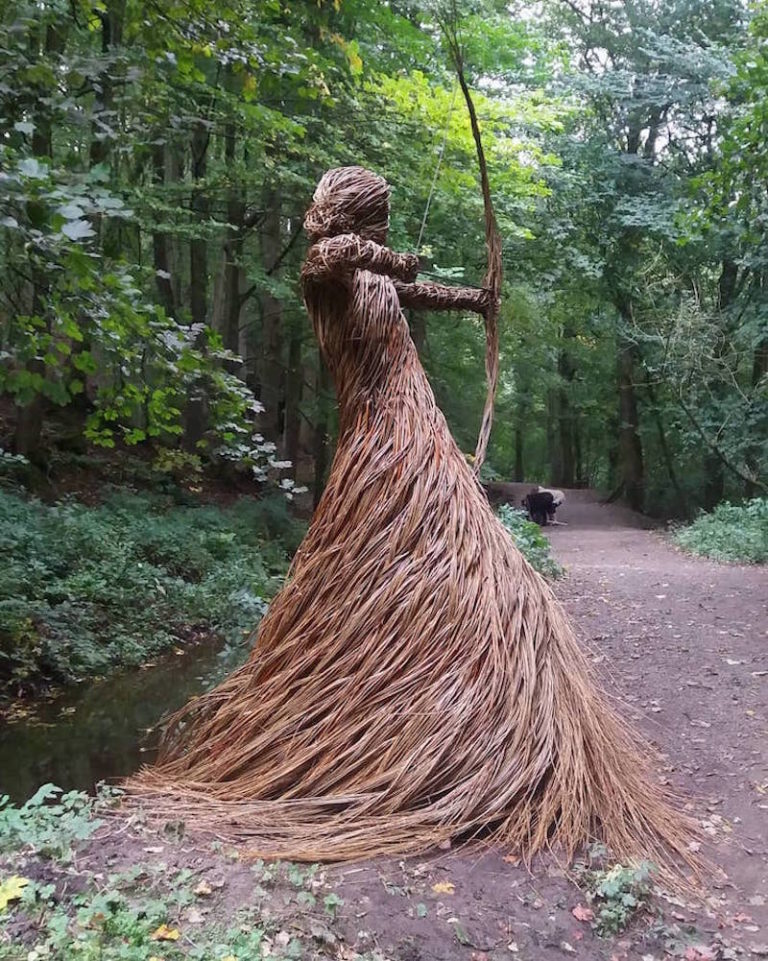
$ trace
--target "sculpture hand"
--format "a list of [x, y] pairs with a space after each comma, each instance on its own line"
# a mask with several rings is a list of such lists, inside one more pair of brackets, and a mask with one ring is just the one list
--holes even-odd
[[401, 255], [402, 264], [402, 268], [398, 273], [398, 278], [409, 283], [415, 281], [420, 269], [420, 259], [416, 254], [406, 253]]

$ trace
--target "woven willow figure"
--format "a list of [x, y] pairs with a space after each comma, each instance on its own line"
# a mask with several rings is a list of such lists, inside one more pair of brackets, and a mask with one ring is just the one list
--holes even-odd
[[417, 355], [401, 308], [487, 310], [487, 292], [414, 282], [418, 258], [386, 249], [390, 189], [382, 178], [359, 167], [332, 170], [322, 178], [305, 222], [312, 243], [301, 274], [306, 305], [337, 390], [340, 418], [338, 446], [327, 486], [289, 577], [257, 631], [250, 660], [213, 691], [191, 702], [175, 720], [158, 763], [133, 778], [129, 786], [174, 813], [230, 836], [252, 837], [260, 854], [307, 860], [346, 859], [423, 850], [439, 842], [483, 833], [527, 857], [551, 842], [568, 854], [598, 835], [621, 857], [634, 854], [664, 859], [684, 850], [688, 827], [670, 809], [632, 737], [592, 683], [584, 656], [547, 584], [525, 561], [497, 519], [449, 431]]

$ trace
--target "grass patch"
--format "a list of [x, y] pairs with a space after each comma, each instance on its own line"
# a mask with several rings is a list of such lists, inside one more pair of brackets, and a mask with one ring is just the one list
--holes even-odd
[[755, 498], [742, 504], [721, 503], [710, 513], [701, 515], [690, 525], [675, 532], [674, 539], [683, 548], [693, 553], [710, 557], [718, 561], [760, 564], [768, 562], [768, 498]]
[[[110, 868], [113, 855], [94, 861], [93, 833], [102, 825], [98, 815], [115, 799], [108, 790], [95, 799], [77, 791], [62, 795], [59, 789], [47, 784], [19, 808], [3, 802], [0, 812], [0, 961], [257, 961], [261, 959], [339, 958], [341, 939], [335, 928], [343, 903], [319, 866], [280, 862], [230, 863], [206, 847], [199, 847], [191, 863], [182, 861], [182, 845], [167, 834], [158, 836], [136, 835], [130, 849], [137, 861]], [[383, 961], [383, 955], [345, 952], [343, 956], [360, 961]]]
[[67, 682], [105, 673], [116, 667], [136, 666], [184, 641], [190, 634], [215, 633], [234, 643], [257, 623], [281, 582], [304, 528], [290, 516], [282, 498], [261, 501], [244, 499], [230, 507], [178, 505], [163, 497], [116, 492], [95, 507], [67, 501], [52, 506], [0, 490], [0, 688], [16, 693], [34, 688], [42, 682]]
[[520, 551], [534, 568], [541, 574], [550, 579], [555, 579], [563, 575], [563, 568], [551, 555], [551, 546], [549, 541], [537, 524], [529, 520], [525, 512], [506, 504], [499, 506], [497, 513], [501, 522], [511, 536]]

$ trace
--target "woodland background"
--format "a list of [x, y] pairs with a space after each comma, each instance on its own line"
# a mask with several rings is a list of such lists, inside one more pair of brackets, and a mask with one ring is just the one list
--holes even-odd
[[[193, 474], [207, 463], [228, 463], [283, 485], [307, 484], [317, 499], [329, 466], [335, 429], [333, 392], [301, 303], [297, 279], [305, 245], [300, 222], [318, 177], [330, 166], [361, 162], [386, 176], [393, 185], [391, 246], [421, 249], [434, 276], [479, 284], [485, 264], [481, 200], [468, 119], [429, 3], [416, 0], [237, 0], [219, 5], [200, 0], [55, 0], [46, 3], [4, 2], [0, 22], [0, 379], [4, 463], [13, 467], [19, 456], [47, 472], [60, 452], [134, 447], [165, 469]], [[537, 3], [473, 0], [459, 5], [467, 68], [481, 120], [505, 261], [500, 390], [486, 476], [601, 489], [660, 516], [689, 516], [720, 501], [765, 492], [768, 451], [768, 243], [768, 6], [731, 0], [547, 0]], [[464, 450], [473, 450], [484, 398], [482, 325], [469, 317], [412, 314], [412, 334], [455, 435]]]

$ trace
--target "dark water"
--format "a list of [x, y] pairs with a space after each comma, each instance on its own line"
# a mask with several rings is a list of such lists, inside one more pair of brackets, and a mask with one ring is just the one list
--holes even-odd
[[245, 657], [244, 651], [222, 652], [220, 642], [210, 641], [196, 646], [179, 655], [171, 654], [158, 659], [153, 666], [81, 684], [57, 697], [24, 705], [29, 714], [15, 719], [0, 718], [0, 795], [7, 794], [16, 802], [24, 801], [43, 783], [52, 782], [65, 790], [76, 789], [92, 791], [99, 780], [115, 780], [132, 772], [152, 758], [159, 734], [157, 726], [163, 716], [181, 706], [192, 696], [210, 687]]

